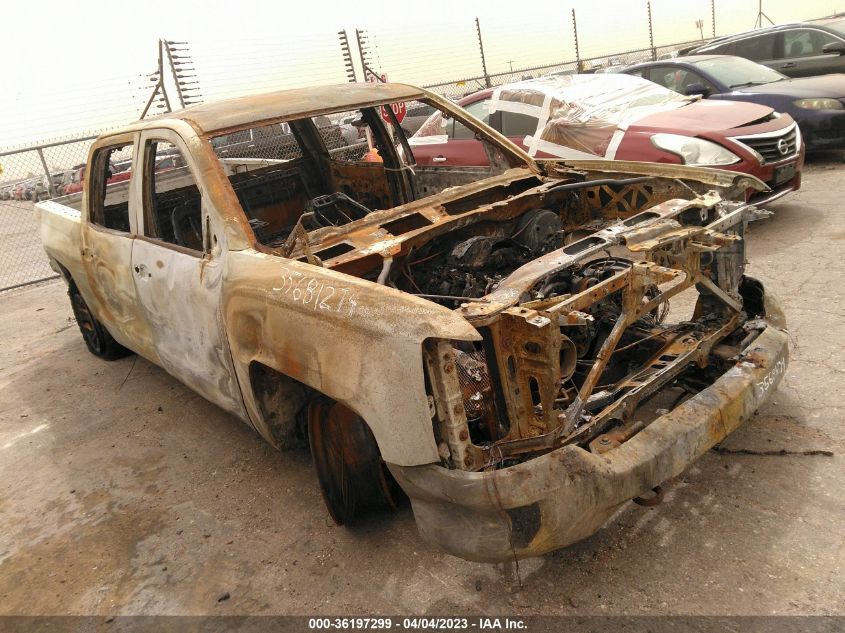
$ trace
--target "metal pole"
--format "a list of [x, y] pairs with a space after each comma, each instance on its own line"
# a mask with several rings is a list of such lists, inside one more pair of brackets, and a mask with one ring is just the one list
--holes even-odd
[[159, 78], [154, 85], [154, 89], [145, 105], [145, 106], [139, 118], [144, 119], [158, 93], [160, 86], [161, 79]]
[[769, 21], [772, 26], [775, 23], [765, 13], [762, 8], [762, 0], [758, 0], [758, 14], [757, 19], [755, 22], [755, 28], [763, 28], [763, 18]]
[[712, 28], [712, 35], [715, 39], [716, 35], [716, 23], [715, 4], [715, 0], [711, 0], [711, 6]]
[[346, 30], [345, 29], [338, 32], [344, 64], [349, 82], [357, 82], [357, 78], [351, 54], [351, 50]]
[[182, 108], [185, 108], [185, 103], [179, 80], [170, 47], [164, 40], [161, 40], [161, 45], [165, 47], [167, 54], [169, 64], [174, 81], [179, 101]]
[[772, 26], [774, 23], [768, 15], [766, 15], [762, 8], [762, 0], [758, 0], [758, 13], [754, 28], [763, 28], [763, 21], [764, 17], [767, 21], [769, 21]]
[[576, 64], [577, 72], [580, 73], [582, 72], [582, 66], [580, 56], [578, 36], [576, 16], [574, 7], [571, 11], [572, 17], [572, 21], [574, 37], [574, 41], [576, 60]]
[[652, 17], [651, 6], [650, 2], [651, 1], [647, 2], [648, 18], [648, 22], [650, 45], [651, 51], [652, 61], [656, 61], [656, 51], [654, 45], [653, 32]]
[[158, 83], [155, 84], [154, 89], [144, 107], [140, 115], [139, 119], [144, 119], [158, 91]]
[[142, 119], [146, 116], [160, 89], [167, 106], [168, 111], [171, 111], [169, 101], [164, 87], [163, 78], [163, 63], [162, 42], [161, 38], [158, 43], [158, 54], [157, 79], [153, 91], [145, 105], [145, 106], [139, 118]]
[[172, 108], [166, 90], [164, 83], [163, 66], [163, 41], [159, 39], [159, 52], [158, 63], [159, 83], [161, 90], [168, 112], [172, 112]]
[[480, 51], [482, 66], [483, 73], [485, 80], [486, 87], [489, 88], [493, 85], [487, 71], [486, 62], [483, 45], [482, 37], [480, 27], [479, 19], [476, 16], [475, 21], [476, 27], [478, 40]]
[[365, 31], [356, 28], [355, 32], [364, 78], [364, 82], [368, 81], [368, 73], [375, 74], [369, 67], [363, 42], [366, 40]]
[[[164, 43], [167, 48], [168, 56], [173, 74], [175, 84], [182, 107], [186, 107], [201, 102], [202, 98], [196, 73], [196, 69], [186, 41], [174, 41], [165, 39]], [[195, 81], [186, 81], [191, 78]]]
[[47, 164], [41, 147], [36, 150], [43, 168], [46, 176], [48, 190], [51, 198], [55, 198], [57, 196], [49, 169], [48, 170]]

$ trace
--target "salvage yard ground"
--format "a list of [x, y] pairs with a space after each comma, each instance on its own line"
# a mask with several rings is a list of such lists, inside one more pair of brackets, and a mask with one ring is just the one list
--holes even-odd
[[845, 166], [836, 154], [813, 159], [806, 169], [803, 191], [771, 206], [776, 217], [753, 225], [748, 234], [749, 272], [780, 296], [790, 327], [792, 360], [780, 389], [752, 420], [667, 487], [664, 504], [650, 508], [629, 504], [599, 533], [567, 549], [515, 565], [472, 564], [443, 553], [419, 539], [410, 509], [375, 517], [352, 529], [334, 527], [327, 516], [307, 449], [278, 454], [249, 429], [141, 358], [105, 363], [88, 354], [71, 314], [64, 284], [56, 282], [0, 294], [0, 576], [0, 614], [490, 614], [845, 614], [841, 579], [845, 576], [845, 434], [842, 423], [845, 406]]

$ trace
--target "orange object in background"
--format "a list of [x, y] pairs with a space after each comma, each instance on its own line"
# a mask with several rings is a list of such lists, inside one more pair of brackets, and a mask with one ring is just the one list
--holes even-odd
[[362, 159], [365, 162], [377, 162], [381, 163], [383, 160], [378, 151], [375, 147], [371, 147]]

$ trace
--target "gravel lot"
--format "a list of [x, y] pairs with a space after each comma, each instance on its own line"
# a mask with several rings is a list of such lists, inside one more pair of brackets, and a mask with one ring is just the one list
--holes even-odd
[[[275, 453], [248, 428], [193, 393], [155, 366], [134, 357], [108, 364], [88, 354], [72, 318], [63, 283], [53, 282], [0, 294], [0, 523], [0, 614], [431, 614], [486, 613], [559, 614], [845, 614], [843, 586], [845, 551], [845, 435], [841, 426], [845, 407], [845, 282], [844, 166], [840, 155], [813, 159], [800, 193], [771, 206], [777, 216], [750, 227], [749, 270], [783, 299], [792, 336], [792, 359], [782, 386], [760, 413], [722, 445], [669, 485], [664, 504], [649, 509], [628, 503], [603, 530], [573, 547], [515, 565], [472, 564], [439, 552], [419, 539], [410, 509], [375, 518], [353, 529], [333, 527], [324, 508], [307, 451]], [[832, 451], [834, 456], [791, 454], [766, 456], [727, 451], [779, 451]]]

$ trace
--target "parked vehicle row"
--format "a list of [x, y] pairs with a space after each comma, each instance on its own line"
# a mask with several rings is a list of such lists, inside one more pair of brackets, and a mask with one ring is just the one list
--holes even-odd
[[682, 94], [710, 99], [751, 102], [771, 107], [776, 111], [790, 114], [798, 124], [807, 151], [830, 149], [845, 149], [845, 13], [834, 16], [803, 22], [778, 25], [718, 38], [661, 55], [656, 61], [644, 60], [612, 71], [640, 76]]
[[688, 55], [709, 54], [734, 55], [755, 61], [791, 77], [802, 77], [823, 74], [845, 72], [845, 14], [811, 21], [778, 25], [729, 36], [717, 38], [688, 51]]
[[[51, 197], [49, 184], [46, 176], [40, 176], [38, 177], [30, 178], [24, 181], [0, 187], [0, 200], [33, 201], [38, 201], [45, 200]], [[61, 174], [53, 174], [51, 177], [55, 187], [57, 180], [61, 179]]]
[[[479, 92], [458, 102], [472, 115], [491, 126], [536, 158], [596, 158], [715, 167], [753, 175], [767, 184], [771, 190], [764, 192], [748, 191], [749, 199], [758, 203], [770, 201], [800, 188], [804, 151], [800, 133], [791, 116], [758, 104], [706, 101], [680, 94], [640, 77], [621, 74], [591, 74], [585, 75], [553, 76], [511, 84]], [[419, 164], [486, 165], [489, 159], [472, 132], [455, 122], [434, 116], [410, 139]]]
[[640, 64], [627, 68], [622, 72], [644, 78], [685, 95], [700, 95], [707, 99], [748, 102], [768, 106], [779, 112], [788, 114], [797, 121], [808, 151], [823, 149], [845, 149], [845, 74], [831, 74], [809, 77], [791, 78], [768, 67], [740, 57], [702, 54]]
[[[805, 151], [845, 148], [845, 74], [830, 71], [845, 69], [845, 16], [803, 23], [784, 25], [715, 40], [678, 55], [625, 67], [615, 63], [595, 74], [581, 75], [562, 73], [477, 92], [458, 101], [472, 115], [486, 122], [537, 158], [602, 158], [709, 166], [756, 175], [771, 188], [764, 193], [749, 191], [749, 198], [760, 204], [799, 189]], [[420, 164], [486, 165], [488, 159], [470, 131], [454, 122], [431, 118], [411, 140]], [[621, 79], [615, 73], [621, 73], [632, 79]], [[716, 53], [732, 52], [745, 57]]]

